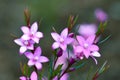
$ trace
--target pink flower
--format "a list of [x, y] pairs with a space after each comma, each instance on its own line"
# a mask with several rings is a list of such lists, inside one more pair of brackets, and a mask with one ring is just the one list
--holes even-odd
[[53, 43], [52, 48], [55, 49], [59, 48], [59, 47], [63, 50], [65, 51], [67, 47], [67, 45], [71, 43], [74, 39], [68, 36], [68, 28], [66, 28], [61, 32], [60, 36], [58, 33], [54, 32], [51, 33], [51, 34], [53, 38], [56, 42]]
[[21, 76], [20, 79], [21, 80], [38, 80], [37, 73], [34, 71], [33, 71], [30, 77], [30, 78], [25, 76]]
[[101, 22], [102, 22], [106, 21], [108, 17], [106, 13], [102, 10], [100, 9], [96, 9], [95, 11], [95, 15], [97, 19]]
[[21, 29], [24, 34], [22, 37], [22, 39], [26, 40], [30, 40], [30, 39], [37, 43], [39, 43], [40, 38], [44, 37], [43, 36], [43, 33], [41, 32], [37, 32], [38, 28], [37, 22], [36, 22], [32, 24], [31, 28], [29, 28], [26, 26], [22, 26]]
[[[86, 40], [85, 38], [81, 36], [77, 36], [77, 38], [79, 45], [75, 46], [73, 46], [75, 54], [75, 55], [81, 59], [85, 58], [83, 57], [86, 56], [84, 57], [89, 58], [89, 55], [91, 57], [95, 60], [94, 56], [95, 57], [100, 57], [100, 53], [97, 51], [99, 51], [99, 47], [98, 46], [94, 44], [95, 35], [91, 35], [93, 36], [89, 36]], [[95, 62], [97, 63], [96, 60]]]
[[95, 35], [95, 34], [97, 31], [97, 26], [94, 24], [81, 24], [78, 31], [81, 35], [85, 37], [85, 38], [91, 35]]
[[15, 39], [14, 42], [19, 45], [21, 46], [19, 51], [21, 55], [22, 54], [28, 49], [31, 50], [35, 49], [34, 48], [34, 42], [31, 40], [24, 40], [20, 38], [21, 39]]
[[28, 59], [29, 59], [28, 64], [28, 66], [34, 66], [35, 65], [38, 70], [42, 69], [42, 64], [40, 63], [48, 62], [49, 60], [47, 57], [43, 56], [41, 56], [41, 52], [42, 52], [40, 47], [37, 47], [35, 51], [33, 52], [35, 53], [27, 52], [25, 54]]

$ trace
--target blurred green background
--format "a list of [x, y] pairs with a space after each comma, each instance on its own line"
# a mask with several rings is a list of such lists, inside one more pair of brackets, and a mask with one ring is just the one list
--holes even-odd
[[[25, 57], [19, 55], [18, 52], [19, 46], [13, 42], [14, 38], [10, 34], [14, 34], [19, 37], [23, 34], [20, 30], [21, 25], [25, 25], [24, 16], [23, 12], [25, 7], [29, 8], [31, 12], [31, 24], [35, 21], [39, 22], [41, 19], [39, 30], [43, 32], [45, 37], [41, 40], [40, 44], [43, 50], [43, 55], [47, 55], [51, 56], [53, 54], [49, 53], [51, 52], [52, 37], [51, 39], [50, 32], [52, 31], [52, 27], [56, 27], [54, 28], [59, 32], [64, 28], [67, 26], [67, 20], [69, 15], [79, 15], [78, 19], [77, 24], [80, 24], [86, 22], [92, 23], [95, 22], [94, 11], [97, 8], [102, 8], [109, 16], [109, 18], [106, 32], [112, 34], [111, 38], [103, 44], [101, 46], [100, 44], [102, 57], [98, 59], [99, 63], [100, 64], [96, 66], [94, 62], [91, 59], [91, 65], [96, 68], [92, 69], [94, 70], [101, 65], [102, 65], [103, 62], [107, 60], [110, 67], [98, 80], [120, 80], [120, 30], [120, 0], [0, 0], [0, 80], [18, 80], [18, 79], [21, 74], [19, 65], [20, 61], [22, 61], [26, 62]], [[86, 80], [86, 76], [88, 71], [90, 68], [89, 64], [87, 68], [86, 66], [86, 69], [80, 69], [77, 71], [73, 72], [70, 76], [71, 80]]]

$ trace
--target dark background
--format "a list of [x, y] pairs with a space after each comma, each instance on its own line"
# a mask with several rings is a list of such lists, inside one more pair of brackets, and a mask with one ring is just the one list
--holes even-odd
[[[95, 22], [94, 11], [97, 8], [101, 8], [108, 14], [109, 18], [107, 27], [106, 32], [111, 34], [112, 35], [110, 39], [105, 42], [104, 44], [100, 45], [101, 53], [102, 57], [98, 58], [99, 64], [100, 65], [95, 65], [95, 64], [91, 59], [91, 66], [96, 67], [92, 69], [94, 70], [93, 71], [100, 66], [103, 62], [107, 60], [107, 61], [110, 66], [110, 68], [97, 80], [120, 80], [120, 52], [120, 4], [120, 0], [0, 0], [0, 80], [18, 80], [18, 79], [21, 74], [19, 64], [22, 61], [26, 62], [26, 61], [25, 57], [19, 55], [18, 52], [19, 46], [17, 45], [13, 42], [14, 38], [10, 34], [14, 34], [19, 37], [23, 34], [20, 30], [20, 27], [25, 24], [24, 16], [23, 11], [25, 7], [29, 8], [31, 12], [31, 24], [35, 21], [39, 22], [41, 19], [42, 21], [39, 28], [40, 32], [41, 30], [44, 34], [44, 39], [41, 39], [40, 46], [42, 47], [43, 51], [43, 55], [49, 56], [53, 55], [51, 53], [50, 54], [51, 50], [52, 39], [50, 35], [51, 30], [52, 32], [52, 30], [53, 25], [58, 32], [59, 32], [64, 28], [67, 26], [67, 21], [68, 17], [70, 14], [75, 15], [79, 15], [78, 19], [77, 24], [80, 24], [86, 22], [92, 23]], [[89, 67], [85, 67], [88, 69], [84, 69], [73, 72], [70, 76], [71, 80], [86, 80], [86, 76], [88, 71], [90, 67], [88, 64]]]

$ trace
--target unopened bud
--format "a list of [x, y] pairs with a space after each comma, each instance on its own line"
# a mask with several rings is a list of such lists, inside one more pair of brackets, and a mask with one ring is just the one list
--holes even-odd
[[63, 50], [60, 48], [57, 53], [57, 57], [61, 57], [63, 53]]
[[70, 33], [68, 36], [72, 38], [74, 37], [74, 33]]

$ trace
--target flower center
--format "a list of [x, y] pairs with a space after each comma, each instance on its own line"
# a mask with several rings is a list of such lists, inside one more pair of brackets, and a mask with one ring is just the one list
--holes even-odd
[[24, 45], [29, 46], [30, 46], [30, 43], [28, 41], [24, 41]]
[[62, 43], [65, 41], [63, 40], [65, 39], [61, 38], [58, 40]]
[[84, 48], [88, 48], [89, 45], [86, 43], [84, 44]]
[[38, 61], [39, 57], [37, 56], [35, 56], [33, 60], [34, 62]]

